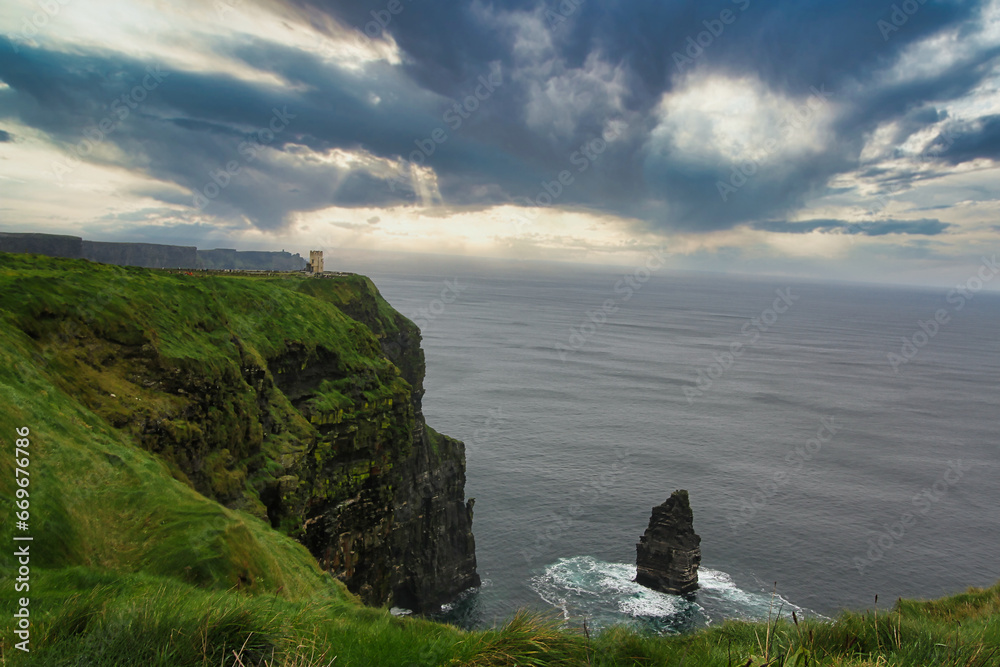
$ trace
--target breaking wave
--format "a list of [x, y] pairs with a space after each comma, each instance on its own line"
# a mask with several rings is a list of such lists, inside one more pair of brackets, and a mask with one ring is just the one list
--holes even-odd
[[739, 618], [749, 620], [766, 620], [771, 615], [789, 616], [794, 609], [800, 616], [808, 612], [776, 595], [765, 592], [748, 591], [737, 586], [727, 573], [705, 568], [699, 570], [699, 591], [688, 597], [667, 594], [654, 591], [634, 582], [637, 567], [627, 564], [604, 562], [588, 555], [561, 559], [530, 579], [530, 586], [546, 603], [559, 610], [567, 621], [573, 624], [581, 624], [585, 619], [589, 626], [597, 628], [617, 624], [633, 625], [668, 634], [683, 632], [727, 618]]

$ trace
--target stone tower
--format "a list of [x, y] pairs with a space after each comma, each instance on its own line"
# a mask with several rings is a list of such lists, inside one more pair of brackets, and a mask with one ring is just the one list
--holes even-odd
[[324, 266], [323, 251], [319, 250], [312, 250], [310, 253], [310, 268], [312, 274], [319, 274], [324, 272]]

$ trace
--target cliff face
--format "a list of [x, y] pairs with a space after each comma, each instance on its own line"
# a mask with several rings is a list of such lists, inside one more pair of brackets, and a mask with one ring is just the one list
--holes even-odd
[[10, 233], [0, 232], [0, 252], [15, 253], [31, 253], [64, 258], [83, 258], [83, 242], [81, 238], [72, 236], [28, 233]]
[[298, 254], [293, 254], [283, 251], [239, 251], [231, 249], [197, 250], [196, 264], [190, 265], [202, 269], [234, 269], [292, 271], [299, 271], [305, 267], [306, 261]]
[[[290, 518], [303, 517], [302, 540], [324, 568], [336, 573], [355, 592], [370, 604], [390, 603], [419, 611], [434, 611], [460, 591], [479, 585], [472, 532], [472, 501], [465, 502], [465, 444], [427, 428], [421, 410], [424, 359], [415, 331], [407, 328], [381, 343], [386, 355], [400, 371], [405, 383], [390, 384], [390, 393], [374, 393], [381, 380], [374, 368], [369, 375], [345, 377], [329, 350], [312, 359], [307, 351], [294, 346], [268, 363], [278, 388], [318, 432], [315, 447], [264, 493], [269, 517], [276, 525]], [[328, 400], [332, 393], [331, 380], [339, 387], [351, 387], [340, 394], [358, 393], [366, 397], [345, 411], [339, 400]]]
[[153, 268], [298, 271], [305, 268], [307, 262], [299, 255], [281, 251], [239, 251], [231, 249], [200, 250], [192, 246], [177, 246], [164, 244], [97, 242], [84, 240], [78, 237], [33, 233], [0, 233], [0, 252], [38, 254], [53, 257], [83, 259], [107, 264]]
[[197, 249], [192, 246], [177, 246], [160, 244], [97, 242], [83, 240], [82, 245], [82, 258], [101, 263], [152, 268], [189, 268], [197, 265]]
[[698, 588], [698, 570], [701, 561], [700, 538], [693, 530], [693, 516], [687, 491], [680, 490], [675, 492], [661, 505], [653, 508], [649, 526], [637, 545], [637, 582], [652, 589], [671, 594], [690, 594]]
[[12, 311], [11, 320], [30, 338], [58, 386], [144, 449], [158, 455], [177, 478], [211, 499], [255, 515], [303, 543], [321, 564], [369, 604], [394, 604], [420, 611], [431, 610], [480, 581], [476, 572], [471, 501], [466, 502], [464, 444], [427, 428], [421, 411], [424, 365], [418, 328], [384, 302], [370, 281], [359, 276], [262, 278], [174, 275], [53, 260], [52, 275], [15, 278], [0, 299], [0, 310]]

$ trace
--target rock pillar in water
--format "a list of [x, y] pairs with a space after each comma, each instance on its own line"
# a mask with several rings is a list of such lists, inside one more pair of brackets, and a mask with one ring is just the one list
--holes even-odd
[[698, 587], [698, 568], [701, 561], [700, 538], [693, 530], [693, 516], [687, 490], [677, 490], [663, 504], [653, 508], [649, 526], [637, 545], [637, 575], [635, 581], [649, 588], [666, 593], [682, 595], [695, 591]]

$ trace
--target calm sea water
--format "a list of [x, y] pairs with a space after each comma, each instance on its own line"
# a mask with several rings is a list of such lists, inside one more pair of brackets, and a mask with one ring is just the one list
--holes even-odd
[[[483, 587], [453, 607], [450, 617], [468, 625], [489, 625], [523, 607], [556, 611], [577, 624], [585, 616], [592, 626], [624, 621], [662, 631], [681, 630], [728, 617], [765, 618], [772, 606], [830, 616], [842, 609], [890, 604], [898, 597], [935, 597], [1000, 580], [1000, 498], [998, 421], [1000, 366], [1000, 296], [982, 291], [961, 306], [947, 291], [655, 273], [648, 281], [641, 270], [630, 297], [622, 273], [456, 270], [422, 275], [359, 267], [373, 277], [387, 300], [422, 326], [427, 363], [425, 414], [430, 425], [467, 443], [468, 495], [476, 498], [474, 528]], [[655, 593], [633, 584], [635, 547], [653, 508], [680, 487], [689, 490], [703, 553], [702, 588], [693, 600]], [[893, 368], [887, 356], [913, 357]], [[903, 336], [920, 345], [903, 351]]]

